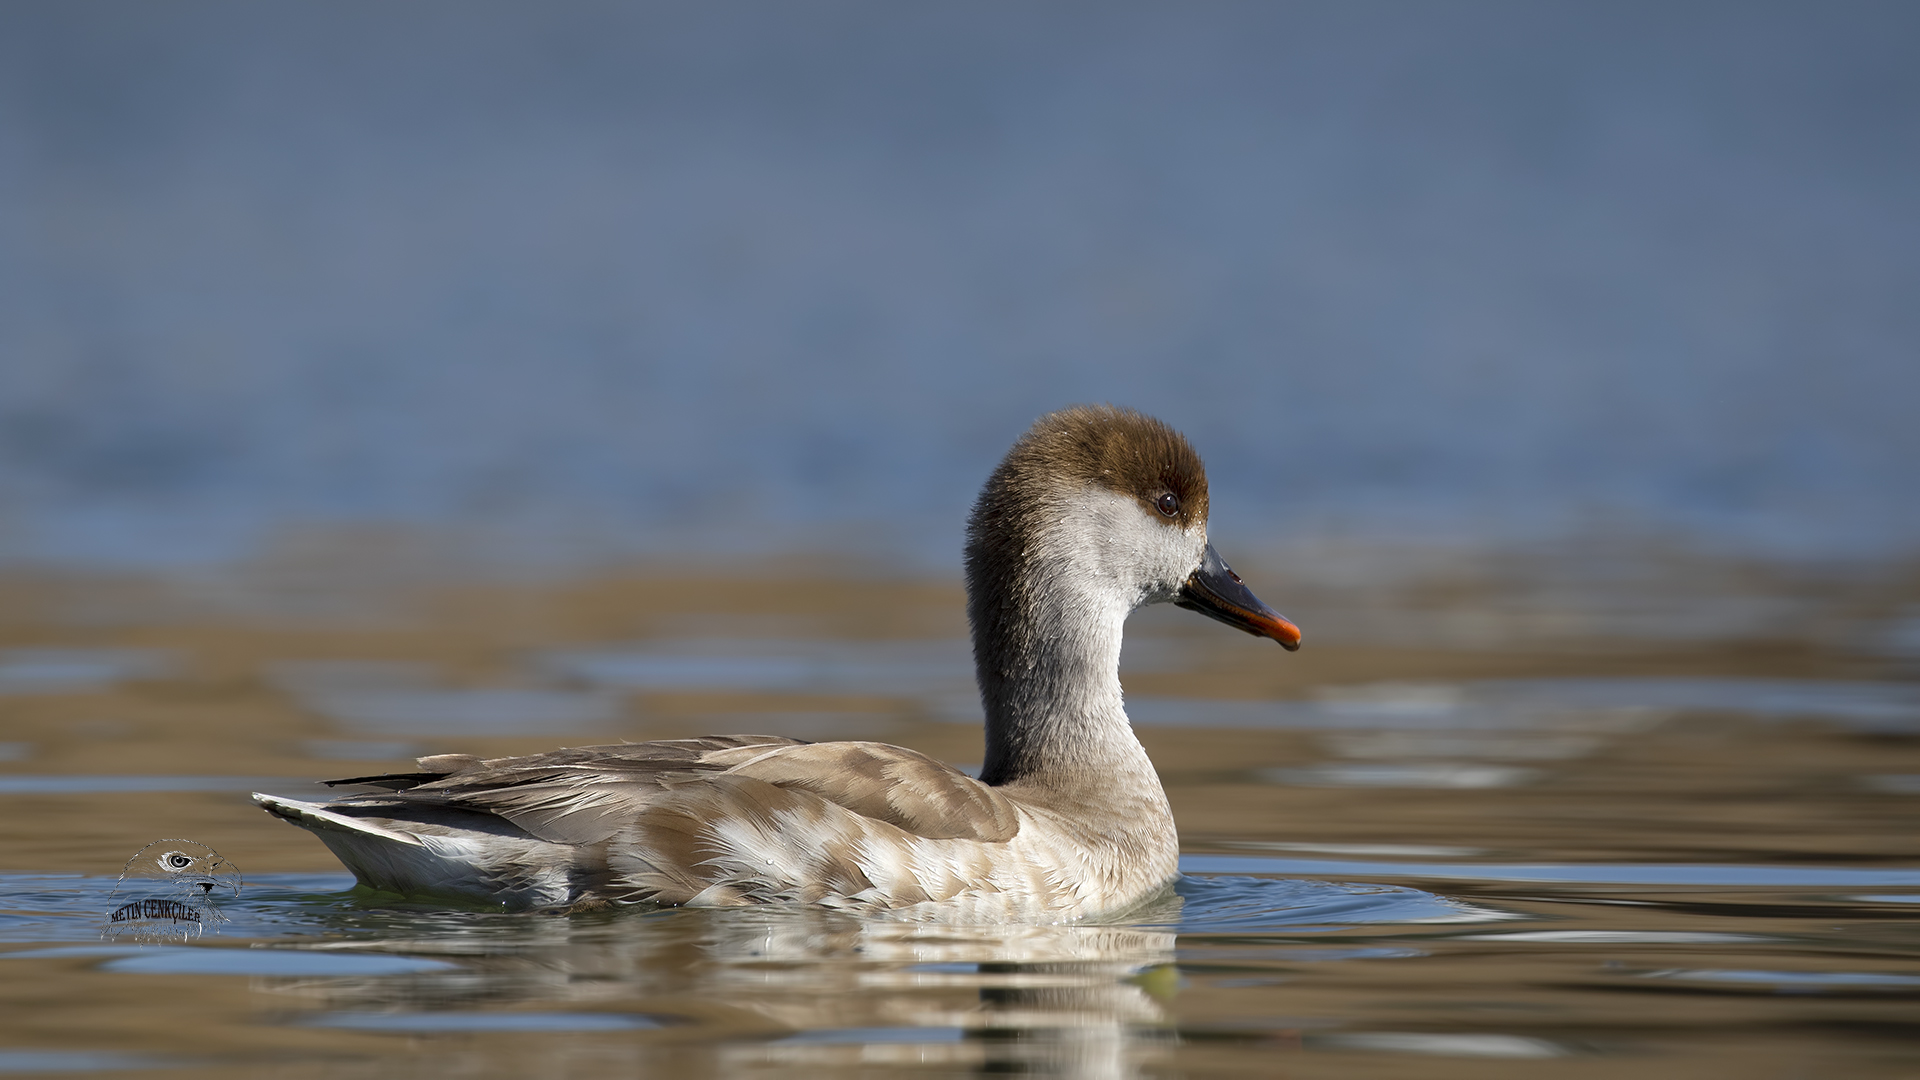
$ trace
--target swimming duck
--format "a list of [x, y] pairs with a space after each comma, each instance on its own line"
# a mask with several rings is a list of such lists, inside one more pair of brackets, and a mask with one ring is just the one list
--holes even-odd
[[403, 895], [453, 898], [499, 908], [575, 910], [617, 903], [711, 906], [796, 902], [916, 919], [1057, 922], [1117, 913], [1162, 893], [1177, 876], [1178, 834], [1164, 790], [1124, 711], [1118, 671], [1124, 619], [1142, 605], [1168, 601], [1297, 650], [1301, 632], [1251, 593], [1207, 541], [1208, 491], [1202, 461], [1179, 432], [1139, 412], [1104, 406], [1063, 409], [1038, 420], [991, 474], [970, 515], [964, 561], [977, 678], [986, 716], [984, 764], [978, 779], [913, 750], [875, 742], [810, 743], [772, 736], [733, 735], [590, 747], [490, 760], [452, 753], [418, 759], [418, 771], [337, 781], [378, 789], [320, 804], [254, 793], [263, 809], [315, 833], [366, 886]]

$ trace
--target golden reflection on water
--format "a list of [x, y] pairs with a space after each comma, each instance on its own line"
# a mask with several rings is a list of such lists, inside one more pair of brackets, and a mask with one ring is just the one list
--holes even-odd
[[[1025, 1071], [1046, 1075], [1528, 1075], [1549, 1057], [1596, 1075], [1820, 1075], [1911, 1076], [1920, 876], [1913, 796], [1920, 788], [1920, 654], [1909, 641], [1920, 588], [1913, 568], [1789, 570], [1690, 558], [1376, 557], [1313, 552], [1245, 575], [1307, 630], [1307, 648], [1294, 656], [1168, 609], [1132, 621], [1123, 674], [1139, 731], [1165, 778], [1188, 852], [1275, 860], [1191, 884], [1126, 925], [1004, 928], [900, 925], [813, 911], [655, 912], [552, 918], [437, 912], [339, 894], [338, 866], [319, 843], [249, 807], [247, 788], [313, 795], [312, 780], [403, 766], [418, 753], [520, 753], [563, 745], [744, 730], [897, 741], [963, 766], [980, 760], [957, 584], [776, 566], [747, 574], [666, 569], [574, 581], [410, 584], [267, 567], [189, 581], [17, 578], [0, 587], [0, 1067], [93, 1070], [176, 1063], [213, 1075], [819, 1075]], [[112, 884], [128, 856], [159, 837], [191, 837], [246, 873], [228, 924], [184, 952], [90, 953]], [[1744, 886], [1474, 877], [1493, 864], [1749, 866], [1760, 876]], [[285, 968], [288, 953], [438, 962], [405, 969]], [[1799, 883], [1794, 868], [1826, 868], [1828, 884]]]

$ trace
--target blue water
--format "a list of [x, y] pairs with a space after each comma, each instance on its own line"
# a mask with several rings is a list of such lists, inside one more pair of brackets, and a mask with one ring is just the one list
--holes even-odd
[[137, 565], [233, 557], [301, 528], [400, 524], [535, 559], [816, 548], [950, 567], [971, 492], [1034, 415], [1074, 400], [1116, 400], [1158, 413], [1194, 435], [1214, 471], [1216, 534], [1248, 546], [1324, 534], [1485, 538], [1653, 530], [1740, 548], [1820, 554], [1906, 549], [1917, 541], [1920, 266], [1920, 9], [1902, 3], [998, 4], [275, 4], [98, 0], [0, 10], [0, 557]]

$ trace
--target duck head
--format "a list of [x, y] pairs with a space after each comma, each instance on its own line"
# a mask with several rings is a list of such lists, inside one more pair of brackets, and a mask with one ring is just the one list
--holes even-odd
[[1056, 620], [1097, 620], [1125, 614], [1147, 603], [1171, 602], [1296, 651], [1302, 637], [1297, 627], [1255, 596], [1207, 541], [1208, 489], [1203, 463], [1184, 438], [1164, 423], [1130, 410], [1095, 405], [1071, 408], [1042, 417], [1017, 443], [988, 480], [969, 522], [967, 560], [970, 616], [977, 639], [984, 633], [1016, 638]]

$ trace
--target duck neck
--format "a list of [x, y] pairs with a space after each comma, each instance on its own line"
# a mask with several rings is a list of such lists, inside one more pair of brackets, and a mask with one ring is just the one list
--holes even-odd
[[991, 785], [1031, 785], [1067, 793], [1095, 788], [1108, 800], [1131, 792], [1164, 806], [1165, 798], [1154, 769], [1125, 715], [1118, 671], [1123, 625], [1132, 605], [1124, 600], [1073, 589], [1073, 579], [1044, 565], [1023, 567], [997, 582], [982, 581], [978, 565], [969, 565], [970, 609], [977, 674], [986, 716], [986, 750], [981, 779]]

